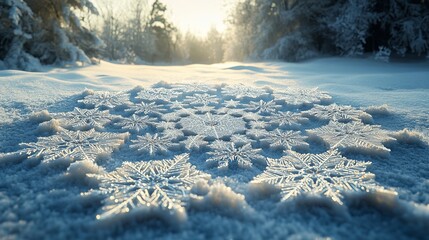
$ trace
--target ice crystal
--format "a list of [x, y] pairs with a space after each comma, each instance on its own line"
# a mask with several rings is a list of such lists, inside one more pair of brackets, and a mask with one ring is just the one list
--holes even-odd
[[237, 99], [250, 98], [258, 98], [262, 96], [267, 94], [267, 92], [263, 89], [254, 88], [246, 86], [242, 84], [238, 84], [240, 85], [233, 85], [224, 87], [222, 90], [223, 95], [233, 97]]
[[372, 117], [368, 114], [361, 110], [356, 109], [350, 106], [342, 106], [335, 104], [330, 105], [326, 106], [321, 105], [317, 105], [313, 108], [307, 111], [303, 112], [304, 116], [314, 117], [320, 120], [332, 120], [342, 122], [359, 121], [368, 122], [372, 122]]
[[189, 136], [185, 141], [184, 139], [183, 144], [185, 144], [185, 148], [189, 150], [198, 150], [202, 147], [207, 145], [209, 143], [203, 139], [206, 138], [202, 135], [196, 135], [194, 136]]
[[127, 130], [133, 132], [141, 132], [147, 129], [148, 129], [149, 126], [155, 124], [153, 123], [157, 120], [148, 116], [143, 116], [143, 117], [133, 114], [131, 117], [127, 118], [123, 118], [118, 122], [113, 125], [118, 126], [125, 130]]
[[322, 92], [316, 89], [304, 89], [294, 88], [290, 88], [285, 92], [272, 94], [275, 96], [275, 100], [278, 100], [286, 102], [288, 104], [297, 106], [304, 105], [309, 105], [318, 104], [332, 101], [332, 97], [327, 94], [326, 92]]
[[258, 113], [259, 114], [269, 115], [277, 111], [280, 107], [280, 106], [276, 104], [273, 100], [267, 102], [263, 100], [261, 100], [257, 102], [251, 101], [249, 104], [249, 108], [248, 106], [247, 110]]
[[280, 128], [297, 128], [301, 127], [302, 124], [307, 122], [309, 120], [300, 114], [287, 111], [288, 112], [279, 112], [274, 114], [268, 119], [270, 123], [271, 124]]
[[133, 114], [140, 114], [153, 116], [157, 116], [162, 115], [163, 111], [164, 111], [162, 107], [163, 106], [158, 105], [154, 102], [148, 103], [143, 102], [141, 103], [130, 106], [128, 110], [126, 111], [131, 111], [135, 113]]
[[177, 97], [181, 94], [180, 92], [174, 89], [162, 88], [149, 88], [147, 89], [143, 89], [138, 93], [136, 98], [148, 101], [160, 101], [169, 102], [173, 99]]
[[233, 100], [232, 99], [224, 102], [224, 106], [227, 108], [236, 108], [239, 104], [241, 102]]
[[223, 115], [216, 115], [209, 113], [203, 115], [193, 114], [180, 120], [178, 124], [182, 125], [184, 131], [192, 132], [192, 133], [206, 136], [218, 139], [227, 136], [231, 135], [238, 132], [245, 132], [245, 123], [242, 119], [231, 116], [227, 114]]
[[157, 154], [164, 154], [168, 152], [170, 148], [174, 146], [174, 145], [171, 138], [160, 134], [156, 133], [152, 135], [148, 133], [147, 133], [143, 136], [137, 136], [137, 140], [131, 140], [132, 144], [131, 143], [130, 148], [135, 149], [139, 152], [143, 153], [147, 153], [151, 156], [153, 156]]
[[95, 161], [98, 156], [102, 154], [109, 154], [114, 150], [124, 143], [124, 139], [129, 135], [125, 134], [103, 133], [96, 132], [94, 129], [87, 131], [71, 131], [64, 129], [62, 131], [55, 135], [47, 137], [39, 137], [37, 142], [33, 143], [24, 143], [20, 145], [26, 148], [22, 151], [27, 154], [29, 158], [37, 158], [42, 157], [44, 162], [48, 162], [64, 158], [70, 159], [74, 161], [79, 160], [86, 160]]
[[342, 200], [344, 192], [349, 191], [368, 191], [376, 187], [373, 179], [375, 175], [365, 172], [369, 162], [350, 160], [343, 157], [335, 150], [331, 150], [321, 154], [302, 154], [292, 151], [288, 151], [288, 155], [278, 159], [268, 159], [268, 165], [266, 170], [252, 181], [254, 183], [259, 183], [263, 182], [277, 186], [281, 189], [282, 201], [290, 199], [302, 194], [309, 193], [321, 194], [342, 205]]
[[75, 107], [73, 111], [69, 112], [54, 114], [54, 118], [58, 120], [61, 126], [70, 130], [87, 130], [91, 128], [94, 128], [98, 130], [103, 129], [103, 127], [113, 119], [116, 118], [112, 115], [110, 115], [108, 110], [104, 111], [101, 111], [97, 109], [83, 109]]
[[226, 169], [228, 168], [233, 169], [238, 167], [241, 168], [248, 168], [252, 167], [253, 163], [251, 162], [260, 161], [264, 159], [260, 153], [260, 149], [254, 149], [250, 143], [248, 143], [241, 147], [238, 147], [232, 142], [217, 141], [210, 146], [213, 148], [213, 151], [209, 152], [210, 157], [207, 160], [208, 163], [216, 163], [219, 169]]
[[92, 106], [96, 108], [102, 107], [109, 108], [116, 108], [114, 107], [130, 104], [129, 98], [129, 94], [122, 92], [115, 93], [104, 91], [100, 91], [102, 92], [96, 92], [93, 94], [86, 96], [84, 99], [77, 101], [84, 104], [88, 106]]
[[270, 146], [270, 148], [275, 149], [289, 150], [298, 148], [301, 149], [307, 149], [310, 145], [304, 141], [307, 137], [301, 135], [299, 131], [285, 131], [277, 129], [276, 130], [269, 132], [268, 133], [265, 137], [260, 140], [262, 143]]
[[178, 209], [183, 209], [187, 202], [191, 188], [195, 182], [202, 180], [208, 180], [210, 176], [198, 170], [188, 162], [190, 157], [186, 154], [182, 154], [171, 160], [167, 160], [143, 162], [126, 162], [119, 168], [112, 172], [104, 174], [89, 174], [89, 176], [100, 180], [99, 189], [94, 191], [107, 197], [102, 201], [103, 205], [101, 212], [96, 218], [100, 220], [107, 219], [122, 214], [126, 214], [133, 211], [141, 209], [160, 209], [171, 213]]
[[204, 106], [212, 104], [216, 104], [220, 101], [219, 100], [215, 95], [210, 95], [205, 93], [203, 94], [195, 94], [191, 96], [187, 96], [184, 101], [185, 102], [190, 104], [191, 105], [195, 105], [199, 106], [203, 105]]
[[330, 145], [332, 149], [336, 148], [348, 150], [359, 150], [365, 153], [376, 154], [387, 154], [391, 151], [381, 143], [394, 140], [394, 138], [388, 136], [387, 132], [383, 130], [377, 125], [366, 125], [360, 122], [341, 123], [339, 122], [331, 121], [328, 125], [312, 130], [308, 130], [308, 132], [321, 138]]

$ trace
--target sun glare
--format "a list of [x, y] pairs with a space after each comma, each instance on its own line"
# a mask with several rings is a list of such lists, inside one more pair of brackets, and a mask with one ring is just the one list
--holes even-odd
[[225, 31], [226, 27], [225, 21], [228, 14], [228, 7], [234, 1], [220, 0], [163, 0], [169, 10], [169, 14], [171, 15], [171, 20], [175, 23], [178, 28], [184, 32], [190, 32], [199, 36], [205, 36], [212, 27], [216, 28], [220, 32]]

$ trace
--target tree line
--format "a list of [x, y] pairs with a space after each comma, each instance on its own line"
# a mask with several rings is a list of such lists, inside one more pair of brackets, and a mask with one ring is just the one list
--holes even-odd
[[391, 59], [426, 59], [429, 52], [429, 0], [251, 0], [238, 1], [232, 9], [228, 21], [228, 30], [222, 34], [213, 27], [204, 38], [181, 32], [167, 16], [167, 6], [159, 0], [134, 0], [126, 1], [128, 5], [120, 8], [111, 0], [102, 1], [97, 8], [90, 0], [0, 0], [0, 68], [31, 70], [37, 70], [39, 66], [47, 64], [69, 65], [90, 64], [101, 58], [107, 60], [125, 63], [213, 63], [228, 60], [274, 60], [299, 61], [319, 56], [361, 56], [372, 55], [379, 59], [387, 61]]

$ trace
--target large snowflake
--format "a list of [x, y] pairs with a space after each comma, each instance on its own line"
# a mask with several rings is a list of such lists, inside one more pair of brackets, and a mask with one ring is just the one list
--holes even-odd
[[316, 88], [317, 89], [307, 89], [293, 88], [289, 88], [285, 91], [287, 92], [283, 92], [272, 94], [275, 96], [275, 100], [283, 101], [287, 104], [294, 105], [294, 106], [309, 105], [318, 104], [332, 101], [332, 97], [330, 96], [325, 92], [320, 91]]
[[100, 180], [99, 189], [94, 192], [100, 193], [106, 196], [103, 203], [101, 214], [97, 215], [97, 219], [106, 219], [121, 214], [125, 214], [134, 210], [152, 208], [161, 209], [171, 213], [178, 209], [182, 209], [186, 204], [191, 187], [196, 181], [210, 179], [209, 175], [199, 171], [188, 162], [189, 158], [187, 154], [177, 156], [171, 160], [166, 160], [134, 163], [130, 162], [125, 162], [123, 166], [110, 173], [89, 176]]
[[249, 107], [246, 109], [252, 112], [256, 112], [256, 113], [265, 115], [269, 115], [276, 112], [280, 107], [280, 106], [276, 104], [273, 100], [269, 101], [259, 100], [261, 101], [256, 102], [252, 101], [249, 103]]
[[96, 92], [87, 96], [84, 99], [77, 101], [84, 104], [88, 106], [92, 106], [97, 108], [100, 107], [110, 108], [114, 108], [118, 106], [126, 105], [130, 104], [129, 98], [129, 94], [128, 93], [120, 92], [115, 93], [104, 91], [99, 91], [101, 92]]
[[331, 199], [335, 202], [342, 204], [342, 199], [345, 191], [368, 191], [375, 188], [374, 175], [365, 172], [370, 162], [357, 161], [344, 158], [334, 149], [322, 154], [300, 154], [292, 151], [288, 151], [288, 155], [278, 159], [268, 159], [268, 166], [265, 172], [256, 177], [252, 182], [257, 183], [263, 182], [277, 186], [281, 189], [282, 200], [286, 200], [306, 193], [314, 193], [323, 195]]
[[134, 114], [130, 117], [126, 118], [122, 118], [119, 122], [115, 123], [115, 126], [118, 126], [125, 130], [135, 133], [141, 132], [147, 129], [152, 125], [154, 125], [157, 120], [155, 118], [151, 118], [148, 116], [138, 116]]
[[262, 150], [253, 148], [250, 143], [248, 143], [241, 147], [237, 147], [235, 143], [231, 142], [215, 141], [211, 146], [213, 149], [213, 151], [209, 152], [210, 157], [207, 160], [208, 163], [216, 163], [219, 169], [224, 169], [247, 168], [251, 168], [254, 162], [261, 161], [265, 158], [260, 154]]
[[57, 119], [62, 127], [72, 130], [87, 130], [91, 128], [96, 128], [94, 129], [101, 130], [107, 124], [111, 122], [111, 120], [115, 118], [115, 116], [111, 115], [108, 110], [104, 111], [101, 111], [97, 109], [82, 109], [77, 107], [71, 112], [69, 112], [54, 114], [54, 118]]
[[124, 143], [124, 139], [129, 135], [125, 134], [103, 133], [96, 132], [94, 129], [87, 131], [71, 131], [64, 129], [62, 131], [55, 135], [47, 137], [39, 137], [37, 142], [33, 143], [24, 143], [20, 144], [25, 148], [22, 152], [28, 155], [29, 158], [43, 158], [43, 162], [50, 162], [59, 159], [66, 158], [74, 161], [79, 160], [86, 160], [95, 161], [98, 156], [102, 154], [109, 154], [114, 150], [120, 147]]
[[360, 122], [341, 123], [339, 122], [331, 121], [328, 125], [312, 130], [307, 130], [308, 133], [318, 136], [328, 143], [332, 149], [359, 150], [363, 153], [376, 154], [386, 154], [391, 151], [381, 143], [394, 140], [394, 138], [388, 136], [387, 132], [383, 130], [377, 125], [366, 125]]
[[171, 147], [175, 146], [175, 145], [170, 137], [166, 136], [156, 133], [152, 135], [152, 134], [147, 133], [143, 136], [137, 136], [137, 140], [131, 140], [132, 144], [131, 143], [130, 148], [135, 149], [139, 152], [143, 153], [147, 153], [151, 156], [154, 156], [156, 154], [164, 154], [168, 152]]
[[274, 114], [268, 118], [269, 123], [273, 125], [283, 129], [286, 128], [297, 128], [301, 127], [301, 125], [307, 122], [308, 122], [308, 118], [303, 117], [301, 114], [288, 111], [286, 112], [279, 112]]
[[256, 88], [245, 86], [247, 85], [240, 84], [238, 85], [231, 85], [227, 86], [222, 89], [222, 94], [225, 96], [233, 97], [237, 99], [250, 98], [258, 98], [262, 96], [268, 94], [266, 93], [268, 92], [263, 89]]
[[127, 109], [127, 111], [134, 112], [134, 114], [138, 114], [154, 116], [161, 116], [164, 111], [163, 107], [162, 106], [155, 103], [156, 102], [145, 103], [147, 102], [143, 102], [136, 104], [129, 107], [129, 109]]
[[184, 102], [191, 104], [189, 105], [202, 106], [200, 105], [204, 106], [213, 104], [217, 104], [219, 101], [219, 99], [214, 95], [204, 93], [202, 94], [195, 94], [191, 96], [186, 96]]
[[356, 109], [351, 106], [343, 106], [335, 104], [332, 104], [327, 106], [320, 105], [316, 105], [315, 107], [310, 110], [303, 112], [303, 116], [314, 117], [320, 120], [325, 120], [329, 121], [330, 120], [342, 122], [359, 121], [368, 122], [372, 122], [372, 116], [365, 112], [361, 110]]
[[245, 122], [241, 118], [233, 117], [228, 114], [220, 115], [215, 115], [210, 113], [202, 114], [191, 114], [190, 116], [180, 119], [179, 123], [183, 128], [184, 131], [192, 132], [192, 133], [201, 135], [205, 135], [209, 137], [218, 139], [227, 136], [231, 135], [238, 132], [245, 132]]
[[287, 150], [298, 149], [307, 149], [310, 145], [304, 141], [308, 138], [306, 137], [301, 135], [299, 131], [285, 131], [277, 129], [276, 130], [269, 132], [268, 133], [265, 137], [260, 140], [263, 144], [269, 145], [270, 148], [275, 149]]
[[138, 93], [136, 98], [141, 99], [147, 101], [160, 101], [169, 102], [173, 99], [178, 97], [181, 93], [178, 91], [174, 89], [166, 88], [146, 88], [148, 89], [143, 89]]

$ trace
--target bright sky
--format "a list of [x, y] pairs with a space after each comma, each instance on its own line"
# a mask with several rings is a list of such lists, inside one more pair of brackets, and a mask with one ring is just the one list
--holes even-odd
[[175, 24], [179, 28], [184, 32], [189, 31], [197, 35], [204, 36], [209, 31], [211, 27], [216, 27], [218, 31], [224, 31], [226, 27], [225, 22], [229, 10], [228, 7], [237, 0], [162, 0], [167, 6], [168, 11], [171, 15], [171, 19]]

